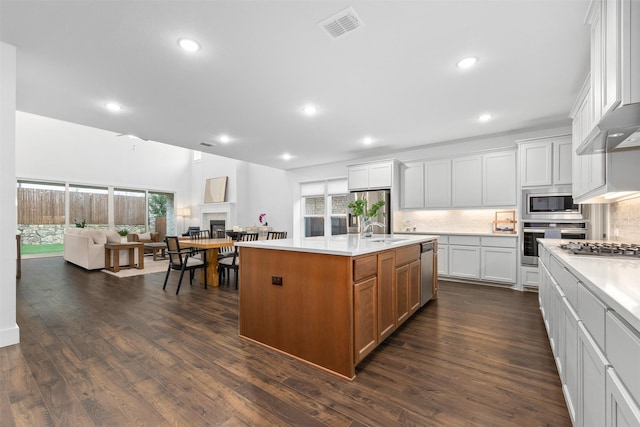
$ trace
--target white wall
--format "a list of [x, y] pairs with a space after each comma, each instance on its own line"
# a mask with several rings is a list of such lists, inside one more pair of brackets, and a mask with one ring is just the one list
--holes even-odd
[[16, 176], [20, 179], [31, 179], [112, 186], [121, 188], [144, 189], [159, 191], [176, 192], [178, 207], [188, 199], [190, 192], [190, 178], [191, 150], [151, 141], [134, 140], [127, 137], [117, 137], [116, 133], [18, 111], [17, 118]]
[[19, 329], [16, 323], [16, 258], [17, 254], [14, 236], [16, 232], [16, 185], [15, 162], [16, 66], [16, 48], [0, 42], [0, 211], [0, 236], [4, 236], [0, 241], [0, 348], [19, 343]]
[[262, 213], [267, 213], [267, 221], [274, 230], [292, 232], [292, 226], [293, 220], [291, 207], [293, 203], [291, 187], [286, 172], [282, 170], [213, 155], [202, 152], [201, 160], [193, 162], [191, 186], [191, 217], [187, 225], [200, 225], [200, 208], [203, 203], [205, 183], [207, 179], [222, 176], [228, 176], [226, 201], [235, 204], [235, 217], [231, 219], [230, 227], [236, 225], [242, 227], [259, 225], [258, 216]]

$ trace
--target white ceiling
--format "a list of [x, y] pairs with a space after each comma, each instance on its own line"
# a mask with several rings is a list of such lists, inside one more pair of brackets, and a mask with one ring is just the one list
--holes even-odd
[[[589, 31], [584, 22], [589, 0], [303, 1], [23, 1], [0, 1], [0, 40], [18, 48], [17, 105], [22, 111], [251, 162], [286, 169], [392, 153], [429, 144], [491, 134], [570, 124], [567, 115], [587, 74], [589, 63]], [[365, 26], [334, 41], [317, 24], [351, 5]], [[202, 51], [190, 55], [177, 47], [179, 37], [192, 37], [201, 43]], [[459, 59], [470, 55], [480, 57], [475, 69], [463, 71], [454, 66]], [[118, 101], [125, 109], [116, 115], [105, 110], [105, 102]], [[306, 118], [301, 111], [306, 103], [316, 103], [318, 115]], [[496, 117], [488, 123], [478, 123], [476, 116], [487, 111]], [[215, 141], [223, 133], [234, 138], [228, 145]], [[367, 148], [361, 142], [366, 135], [375, 139]], [[288, 162], [279, 157], [287, 151], [294, 157]], [[203, 140], [216, 145], [209, 148], [199, 145]]]

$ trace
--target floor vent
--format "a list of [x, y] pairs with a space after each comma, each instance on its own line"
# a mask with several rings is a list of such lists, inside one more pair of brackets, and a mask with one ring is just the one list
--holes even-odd
[[334, 39], [338, 38], [365, 25], [350, 6], [318, 24], [322, 28]]

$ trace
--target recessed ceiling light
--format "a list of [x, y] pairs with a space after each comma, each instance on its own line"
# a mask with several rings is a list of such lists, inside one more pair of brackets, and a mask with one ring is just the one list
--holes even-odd
[[487, 113], [483, 114], [482, 114], [477, 117], [478, 121], [482, 122], [486, 122], [492, 119], [493, 116], [491, 114]]
[[625, 135], [622, 133], [613, 133], [608, 135], [609, 138], [615, 138]]
[[316, 114], [317, 113], [317, 109], [316, 106], [309, 104], [311, 105], [306, 105], [303, 109], [304, 114], [308, 116], [312, 116]]
[[473, 66], [477, 63], [478, 59], [479, 58], [473, 57], [462, 58], [457, 64], [457, 67], [463, 69], [467, 69]]
[[230, 137], [228, 135], [224, 135], [224, 134], [219, 137], [219, 141], [223, 143], [227, 143], [231, 141]]
[[373, 143], [373, 139], [370, 137], [366, 137], [363, 139], [363, 143], [366, 145], [369, 145]]
[[194, 52], [199, 51], [201, 47], [199, 43], [191, 39], [183, 38], [182, 38], [178, 40], [178, 42], [179, 46], [184, 50], [190, 52]]
[[109, 102], [105, 104], [105, 107], [110, 111], [114, 112], [118, 112], [123, 110], [123, 107], [120, 105], [114, 102]]
[[292, 158], [291, 154], [287, 153], [285, 153], [282, 155], [282, 159], [287, 161], [291, 159]]

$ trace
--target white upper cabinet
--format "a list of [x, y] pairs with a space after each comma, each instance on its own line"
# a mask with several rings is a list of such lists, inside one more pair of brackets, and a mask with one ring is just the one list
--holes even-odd
[[[517, 205], [516, 184], [516, 152], [508, 150], [470, 156], [448, 158], [412, 163], [403, 168], [401, 180], [402, 186], [401, 209], [426, 209], [472, 207], [492, 207], [513, 206]], [[419, 176], [423, 176], [423, 182], [418, 181]]]
[[515, 152], [501, 152], [499, 153], [487, 154], [483, 156], [483, 205], [492, 206], [511, 206], [516, 205], [517, 198], [516, 191], [516, 156]]
[[481, 156], [472, 156], [452, 159], [452, 203], [453, 207], [471, 207], [482, 206], [482, 161]]
[[521, 144], [519, 148], [520, 152], [521, 174], [521, 187], [532, 186], [548, 186], [552, 184], [552, 145], [545, 141], [536, 142]]
[[420, 208], [424, 207], [424, 181], [424, 164], [422, 162], [407, 164], [402, 173], [401, 178], [401, 208], [409, 209], [412, 208]]
[[573, 151], [571, 137], [569, 136], [538, 139], [534, 141], [519, 143], [521, 187], [564, 185], [571, 184], [572, 180], [572, 163]]
[[444, 208], [451, 207], [451, 159], [440, 160], [428, 161], [424, 163], [424, 175], [425, 203], [424, 207], [429, 208]]
[[591, 32], [590, 96], [591, 100], [591, 119], [589, 123], [589, 130], [606, 115], [619, 106], [640, 102], [640, 3], [636, 0], [592, 0], [587, 16], [587, 22], [590, 26]]
[[378, 162], [348, 166], [348, 178], [349, 190], [361, 190], [387, 188], [391, 188], [393, 183], [393, 161]]

